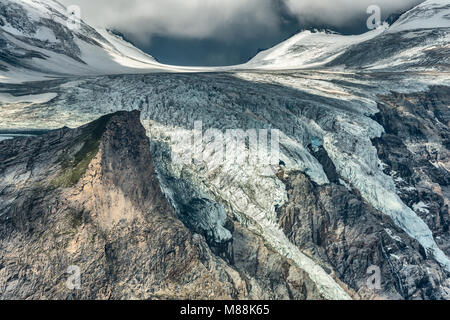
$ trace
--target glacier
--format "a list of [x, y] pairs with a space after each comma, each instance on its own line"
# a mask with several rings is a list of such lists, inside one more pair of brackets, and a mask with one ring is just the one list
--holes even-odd
[[[437, 245], [429, 228], [417, 214], [399, 198], [393, 178], [384, 174], [372, 140], [384, 134], [384, 128], [372, 118], [378, 111], [379, 96], [395, 92], [405, 93], [426, 91], [430, 85], [450, 85], [448, 73], [448, 3], [441, 0], [429, 0], [410, 11], [390, 27], [385, 26], [363, 35], [348, 37], [331, 33], [304, 31], [276, 47], [261, 53], [248, 63], [238, 66], [218, 68], [192, 68], [163, 65], [119, 37], [103, 29], [96, 30], [86, 25], [75, 35], [70, 47], [55, 51], [56, 31], [66, 18], [65, 8], [52, 1], [27, 1], [11, 0], [28, 14], [22, 18], [22, 27], [18, 28], [13, 19], [0, 28], [0, 44], [7, 43], [8, 51], [1, 47], [10, 59], [20, 52], [38, 52], [37, 57], [30, 59], [2, 61], [0, 71], [0, 129], [8, 130], [33, 129], [54, 129], [64, 126], [77, 127], [108, 113], [120, 110], [140, 110], [143, 124], [150, 139], [157, 173], [165, 194], [180, 215], [184, 206], [196, 205], [198, 216], [185, 217], [186, 222], [203, 231], [216, 242], [228, 241], [231, 235], [224, 225], [228, 216], [238, 219], [240, 223], [261, 236], [278, 252], [291, 259], [311, 276], [325, 298], [333, 299], [350, 299], [349, 294], [314, 260], [289, 241], [277, 223], [276, 209], [288, 201], [285, 186], [277, 176], [280, 166], [259, 166], [249, 163], [218, 162], [213, 156], [200, 163], [179, 164], [172, 162], [171, 153], [177, 146], [177, 137], [194, 135], [194, 122], [201, 120], [206, 129], [275, 129], [280, 131], [280, 159], [286, 172], [304, 171], [317, 185], [329, 184], [329, 180], [321, 164], [307, 148], [313, 140], [321, 144], [334, 164], [344, 186], [356, 189], [369, 204], [392, 219], [400, 228], [417, 241], [450, 273], [450, 260]], [[49, 11], [56, 12], [56, 21], [42, 24], [49, 15]], [[400, 46], [412, 39], [414, 44], [413, 48]], [[439, 28], [430, 29], [437, 19]], [[7, 5], [10, 1], [0, 0], [0, 5]], [[430, 18], [429, 12], [437, 13]]]

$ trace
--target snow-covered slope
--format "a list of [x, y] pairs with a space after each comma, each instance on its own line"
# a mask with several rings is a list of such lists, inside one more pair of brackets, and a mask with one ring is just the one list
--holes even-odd
[[249, 68], [264, 69], [293, 69], [325, 67], [355, 69], [395, 69], [399, 70], [424, 69], [444, 69], [450, 67], [449, 53], [450, 49], [450, 3], [445, 0], [428, 0], [405, 13], [391, 26], [385, 25], [361, 35], [347, 36], [325, 32], [316, 32], [304, 31], [276, 46], [260, 53], [243, 67]]
[[246, 64], [221, 68], [196, 68], [172, 66], [160, 64], [151, 56], [143, 52], [121, 38], [104, 29], [96, 29], [82, 22], [79, 29], [69, 29], [67, 25], [68, 17], [67, 8], [53, 0], [0, 0], [0, 82], [21, 82], [57, 76], [125, 74], [168, 72], [225, 71], [240, 69], [300, 69], [304, 68], [397, 69], [441, 69], [450, 67], [449, 4], [443, 0], [429, 0], [405, 13], [390, 27], [385, 23], [377, 29], [360, 35], [346, 36], [326, 31], [304, 31], [268, 50], [261, 52]]
[[160, 64], [151, 56], [146, 54], [121, 38], [105, 30], [97, 30], [83, 22], [80, 23], [80, 27], [75, 29], [68, 27], [68, 13], [66, 7], [53, 0], [0, 0], [0, 69], [1, 73], [0, 80], [4, 82], [19, 82], [40, 79], [47, 76], [123, 74], [128, 73], [144, 73], [162, 71], [177, 71], [186, 69], [168, 66]]
[[136, 47], [119, 36], [114, 34], [108, 30], [104, 29], [97, 29], [97, 32], [111, 44], [117, 50], [122, 54], [128, 58], [136, 60], [138, 62], [154, 64], [157, 61], [153, 57], [145, 53]]
[[398, 32], [408, 30], [426, 29], [449, 28], [450, 26], [450, 2], [447, 0], [429, 0], [420, 4], [407, 12], [403, 15], [393, 24], [389, 30], [389, 32]]
[[346, 36], [326, 31], [303, 31], [278, 45], [265, 51], [261, 52], [248, 63], [244, 65], [249, 68], [278, 69], [288, 69], [303, 68], [320, 67], [331, 61], [341, 54], [345, 52], [350, 46], [373, 38], [385, 31], [386, 27], [385, 25], [377, 29], [362, 35]]
[[430, 0], [422, 3], [404, 14], [390, 27], [383, 34], [370, 40], [351, 47], [342, 55], [329, 65], [334, 67], [344, 65], [349, 68], [359, 68], [383, 70], [422, 70], [426, 71], [435, 70], [448, 70], [450, 66], [450, 5], [448, 1], [442, 0]]

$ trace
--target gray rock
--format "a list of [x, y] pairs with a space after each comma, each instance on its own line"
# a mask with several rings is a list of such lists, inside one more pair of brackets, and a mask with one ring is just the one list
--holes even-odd
[[[227, 245], [228, 255], [212, 251], [204, 235], [190, 225], [182, 223], [162, 192], [154, 170], [148, 139], [139, 120], [139, 111], [108, 115], [78, 129], [63, 128], [38, 137], [14, 139], [0, 142], [0, 299], [271, 299], [321, 299], [316, 287], [305, 272], [296, 267], [292, 262], [276, 253], [258, 237], [233, 221]], [[81, 287], [77, 290], [70, 290], [66, 283], [69, 278], [67, 267], [79, 266], [81, 273]], [[193, 205], [190, 209], [195, 217], [205, 207]]]
[[[350, 191], [344, 187], [333, 183], [325, 186], [317, 186], [304, 173], [296, 172], [287, 174], [281, 171], [279, 175], [287, 186], [289, 202], [278, 210], [280, 224], [288, 238], [301, 249], [334, 273], [341, 281], [347, 284], [364, 299], [380, 298], [385, 299], [446, 299], [447, 275], [432, 259], [427, 259], [423, 250], [418, 242], [412, 239], [401, 230], [388, 218], [363, 201], [356, 191]], [[367, 288], [368, 270], [371, 265], [381, 269], [381, 287], [378, 291]], [[432, 281], [429, 277], [435, 277], [438, 281]]]

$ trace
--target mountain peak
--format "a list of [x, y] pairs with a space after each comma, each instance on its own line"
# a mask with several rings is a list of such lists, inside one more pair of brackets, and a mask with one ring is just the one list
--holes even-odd
[[391, 27], [389, 31], [392, 32], [398, 32], [412, 30], [450, 28], [450, 3], [445, 0], [429, 0], [420, 4], [403, 14]]
[[98, 30], [81, 21], [78, 27], [68, 27], [69, 16], [66, 8], [57, 2], [52, 0], [43, 1], [39, 0], [25, 1], [11, 0], [0, 0], [0, 44], [3, 55], [0, 67], [8, 71], [6, 75], [10, 82], [20, 81], [27, 79], [38, 79], [46, 76], [91, 75], [150, 72], [164, 69], [153, 58], [122, 39], [103, 30]]

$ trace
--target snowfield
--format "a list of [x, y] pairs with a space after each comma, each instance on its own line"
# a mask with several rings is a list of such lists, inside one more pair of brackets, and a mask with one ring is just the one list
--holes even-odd
[[450, 28], [450, 3], [446, 0], [428, 0], [411, 9], [392, 25], [388, 32], [398, 32], [408, 30], [421, 30], [425, 29]]
[[371, 39], [381, 34], [388, 28], [385, 24], [377, 29], [361, 35], [350, 36], [346, 36], [323, 31], [304, 31], [296, 35], [282, 43], [270, 49], [260, 53], [245, 65], [243, 67], [259, 69], [277, 69], [318, 68], [330, 62], [343, 53], [351, 46]]
[[236, 66], [207, 68], [172, 66], [159, 63], [151, 56], [143, 52], [121, 38], [104, 29], [95, 29], [82, 22], [80, 29], [70, 30], [67, 27], [68, 16], [65, 7], [54, 1], [24, 0], [0, 0], [0, 7], [5, 7], [12, 14], [0, 27], [0, 47], [6, 45], [6, 60], [0, 62], [5, 70], [1, 71], [0, 82], [17, 83], [34, 80], [43, 80], [49, 77], [86, 76], [117, 74], [135, 74], [161, 72], [220, 72], [242, 70], [287, 70], [292, 69], [331, 68], [335, 71], [344, 69], [401, 70], [428, 70], [443, 64], [447, 70], [450, 64], [448, 52], [449, 48], [450, 9], [447, 1], [435, 0], [428, 0], [405, 14], [391, 26], [384, 24], [375, 30], [359, 35], [346, 36], [327, 31], [304, 31], [268, 50], [261, 52], [247, 63]]
[[0, 61], [0, 65], [7, 69], [2, 72], [2, 82], [13, 83], [19, 83], [24, 81], [41, 80], [51, 77], [91, 75], [124, 74], [162, 72], [190, 72], [203, 71], [203, 68], [193, 68], [172, 66], [160, 64], [152, 57], [146, 54], [121, 38], [104, 29], [97, 30], [81, 22], [80, 28], [71, 30], [67, 28], [68, 14], [65, 8], [56, 1], [22, 0], [0, 0], [0, 8], [4, 7], [9, 14], [0, 28], [0, 46], [5, 43], [6, 60]]

